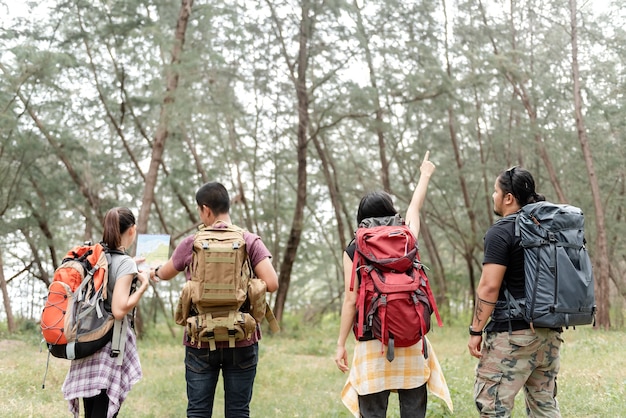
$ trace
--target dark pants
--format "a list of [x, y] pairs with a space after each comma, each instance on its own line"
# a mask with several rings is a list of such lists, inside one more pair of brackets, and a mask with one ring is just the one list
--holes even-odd
[[[109, 399], [107, 395], [106, 390], [102, 390], [98, 396], [87, 398], [83, 398], [83, 403], [85, 411], [85, 418], [107, 418]], [[117, 413], [113, 416], [117, 418]]]
[[188, 403], [187, 412], [187, 417], [212, 417], [215, 392], [220, 373], [222, 373], [225, 398], [225, 409], [224, 414], [225, 418], [250, 417], [250, 404], [258, 359], [258, 343], [248, 347], [219, 349], [212, 351], [205, 349], [186, 347], [185, 361]]
[[[410, 389], [397, 389], [399, 398], [400, 412], [401, 418], [423, 418], [426, 416], [427, 398], [427, 392], [426, 383], [418, 388]], [[361, 418], [386, 418], [390, 390], [385, 391], [367, 395], [359, 395], [359, 406]]]

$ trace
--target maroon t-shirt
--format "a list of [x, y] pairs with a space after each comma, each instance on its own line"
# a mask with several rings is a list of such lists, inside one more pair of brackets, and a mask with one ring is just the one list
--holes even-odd
[[[181, 241], [176, 248], [172, 256], [173, 267], [178, 271], [184, 271], [187, 280], [191, 280], [191, 273], [190, 268], [192, 259], [194, 235], [190, 235]], [[246, 243], [246, 247], [253, 270], [256, 265], [266, 258], [271, 258], [271, 254], [259, 236], [245, 231], [243, 237]], [[261, 331], [257, 323], [256, 331], [250, 340], [242, 340], [236, 342], [236, 347], [243, 347], [251, 345], [257, 342], [261, 339]], [[198, 348], [198, 344], [192, 344], [185, 333], [183, 341], [183, 345]], [[224, 348], [228, 347], [228, 342], [216, 342], [217, 348]], [[200, 348], [208, 348], [208, 343], [201, 343]]]

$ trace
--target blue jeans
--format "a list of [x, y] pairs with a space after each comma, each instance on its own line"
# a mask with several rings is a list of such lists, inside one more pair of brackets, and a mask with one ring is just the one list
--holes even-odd
[[232, 348], [224, 348], [211, 351], [207, 348], [199, 348], [186, 347], [185, 361], [188, 403], [187, 412], [187, 417], [212, 417], [215, 392], [221, 369], [223, 377], [223, 382], [225, 397], [225, 409], [224, 414], [225, 418], [244, 417], [250, 417], [250, 404], [258, 359], [258, 342], [248, 347]]

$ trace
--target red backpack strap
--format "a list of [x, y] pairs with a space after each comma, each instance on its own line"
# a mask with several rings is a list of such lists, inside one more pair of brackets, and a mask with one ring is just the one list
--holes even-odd
[[[383, 344], [381, 347], [381, 354], [385, 353], [384, 352], [384, 345], [389, 345], [389, 337], [387, 329], [386, 313], [387, 311], [387, 295], [383, 293], [380, 297], [378, 309], [378, 315], [381, 320], [381, 336]], [[393, 345], [390, 354], [393, 355]], [[392, 358], [389, 362], [393, 360], [393, 356]]]
[[[359, 277], [357, 301], [356, 304], [358, 313], [356, 320], [356, 337], [357, 339], [363, 336], [363, 332], [365, 313], [364, 314], [365, 306], [365, 286], [363, 286], [363, 280]], [[356, 277], [360, 270], [359, 266], [361, 259], [360, 253], [355, 249], [353, 257], [353, 264], [349, 290], [351, 292], [355, 290]]]
[[418, 250], [416, 254], [416, 259], [420, 265], [417, 269], [419, 273], [418, 274], [425, 284], [426, 294], [427, 292], [427, 297], [434, 312], [436, 317], [438, 326], [443, 328], [443, 323], [440, 316], [435, 299], [430, 286], [429, 280], [424, 270], [424, 268], [421, 264], [421, 260], [420, 255]]
[[357, 319], [357, 339], [362, 337], [364, 333], [365, 312], [366, 308], [365, 304], [366, 294], [366, 285], [360, 285], [359, 290], [357, 301], [358, 312]]
[[419, 274], [421, 278], [425, 284], [425, 288], [427, 296], [437, 320], [438, 327], [443, 327], [443, 323], [438, 310], [436, 302], [429, 283], [428, 278], [426, 274], [423, 269], [424, 268], [419, 268]]

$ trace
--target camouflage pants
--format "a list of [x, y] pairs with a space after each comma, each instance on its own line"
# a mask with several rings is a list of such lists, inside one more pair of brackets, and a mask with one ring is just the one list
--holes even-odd
[[526, 412], [529, 417], [540, 417], [559, 418], [560, 414], [556, 394], [556, 379], [560, 366], [559, 353], [562, 340], [559, 332], [548, 329], [535, 329], [535, 332], [528, 330], [513, 331], [511, 335], [507, 332], [493, 332], [486, 334], [482, 349], [482, 356], [476, 368], [476, 379], [474, 389], [474, 400], [481, 417], [510, 417], [516, 395], [523, 386], [525, 395]]

